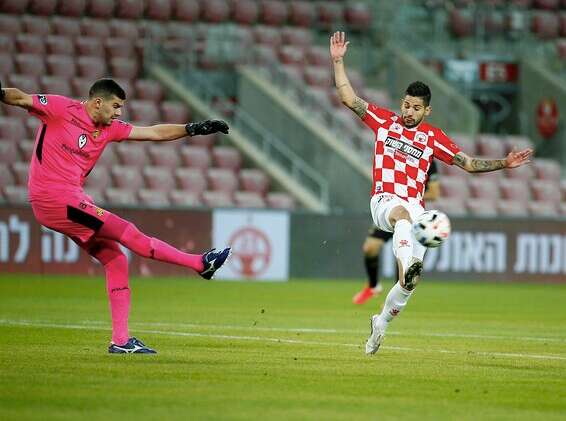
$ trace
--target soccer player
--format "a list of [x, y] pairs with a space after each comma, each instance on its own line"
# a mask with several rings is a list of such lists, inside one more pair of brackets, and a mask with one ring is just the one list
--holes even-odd
[[373, 222], [378, 228], [393, 233], [393, 249], [398, 268], [398, 281], [388, 293], [382, 312], [371, 317], [371, 332], [366, 344], [366, 354], [373, 354], [378, 351], [390, 321], [403, 310], [418, 282], [423, 266], [423, 260], [426, 248], [416, 241], [412, 232], [412, 221], [424, 212], [423, 203], [424, 182], [433, 157], [449, 165], [455, 164], [470, 173], [485, 172], [518, 167], [529, 162], [533, 150], [512, 151], [503, 159], [483, 159], [469, 157], [441, 130], [423, 121], [431, 112], [431, 93], [429, 87], [421, 82], [412, 82], [401, 100], [401, 115], [367, 102], [356, 95], [346, 75], [344, 60], [348, 45], [344, 32], [335, 32], [330, 38], [330, 53], [333, 64], [336, 88], [343, 103], [362, 119], [375, 133], [373, 184], [370, 206]]
[[[383, 287], [379, 279], [379, 255], [384, 244], [393, 238], [393, 234], [382, 230], [372, 224], [362, 247], [364, 258], [364, 264], [368, 277], [367, 286], [365, 287], [353, 297], [353, 303], [360, 305], [368, 301], [370, 298], [379, 296], [383, 292]], [[435, 201], [439, 196], [440, 188], [438, 180], [438, 175], [436, 163], [432, 160], [428, 173], [428, 177], [425, 186], [425, 191], [423, 197], [423, 201]]]
[[128, 319], [131, 299], [128, 278], [128, 261], [119, 244], [144, 257], [183, 266], [198, 272], [204, 279], [211, 279], [217, 269], [221, 267], [230, 254], [230, 247], [218, 252], [213, 249], [201, 255], [187, 254], [158, 239], [145, 235], [133, 224], [108, 211], [97, 206], [83, 190], [83, 183], [108, 143], [122, 140], [149, 141], [169, 141], [189, 136], [203, 135], [219, 132], [228, 133], [228, 125], [219, 119], [185, 124], [162, 124], [146, 127], [138, 127], [119, 120], [126, 97], [124, 90], [113, 79], [99, 79], [90, 87], [88, 100], [82, 102], [59, 95], [28, 94], [16, 88], [3, 88], [0, 82], [0, 100], [5, 104], [22, 107], [43, 122], [37, 132], [28, 181], [29, 200], [34, 214], [39, 223], [51, 229], [65, 234], [104, 266], [112, 321], [112, 340], [108, 349], [109, 353], [156, 353], [137, 339], [128, 335]]

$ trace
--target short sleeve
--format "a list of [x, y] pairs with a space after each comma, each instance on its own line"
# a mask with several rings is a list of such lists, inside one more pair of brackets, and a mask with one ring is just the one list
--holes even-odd
[[461, 148], [457, 145], [441, 130], [436, 130], [434, 140], [434, 157], [450, 165], [454, 164], [453, 163], [454, 156], [461, 151]]
[[32, 97], [32, 107], [27, 111], [32, 115], [37, 117], [45, 123], [63, 116], [66, 108], [74, 101], [69, 98], [58, 95], [52, 95], [34, 94]]
[[128, 123], [121, 120], [114, 120], [110, 127], [109, 142], [119, 142], [128, 138], [130, 134], [133, 127], [132, 125]]
[[369, 103], [368, 108], [364, 117], [363, 122], [375, 132], [386, 123], [387, 119], [388, 119], [395, 115], [392, 111], [379, 107], [373, 103]]

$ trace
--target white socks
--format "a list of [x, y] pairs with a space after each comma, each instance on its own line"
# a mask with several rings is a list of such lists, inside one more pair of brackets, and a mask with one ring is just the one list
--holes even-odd
[[398, 281], [389, 292], [386, 298], [383, 309], [377, 320], [377, 324], [384, 330], [392, 319], [399, 314], [406, 305], [413, 292], [406, 290], [400, 286]]
[[407, 220], [402, 219], [396, 222], [393, 235], [393, 250], [395, 255], [401, 262], [403, 269], [403, 274], [406, 273], [410, 260], [413, 254], [413, 243], [412, 224]]

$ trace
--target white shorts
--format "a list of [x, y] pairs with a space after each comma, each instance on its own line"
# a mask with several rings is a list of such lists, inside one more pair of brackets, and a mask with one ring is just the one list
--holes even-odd
[[[372, 218], [375, 225], [380, 229], [387, 232], [393, 232], [393, 228], [388, 220], [391, 212], [395, 207], [400, 206], [404, 207], [409, 214], [412, 221], [413, 221], [426, 210], [420, 204], [410, 203], [392, 194], [383, 193], [381, 194], [375, 195], [371, 198], [370, 207]], [[413, 236], [413, 256], [422, 261], [427, 249], [422, 245]]]

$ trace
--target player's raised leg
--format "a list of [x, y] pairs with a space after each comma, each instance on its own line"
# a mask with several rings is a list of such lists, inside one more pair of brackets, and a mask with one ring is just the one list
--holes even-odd
[[116, 241], [134, 252], [140, 256], [178, 265], [193, 269], [206, 279], [211, 279], [214, 274], [224, 263], [229, 256], [230, 252], [230, 247], [218, 252], [213, 249], [202, 255], [185, 253], [166, 243], [156, 238], [147, 236], [143, 233], [133, 224], [123, 219], [116, 215], [109, 213], [104, 223], [97, 233], [95, 237]]

